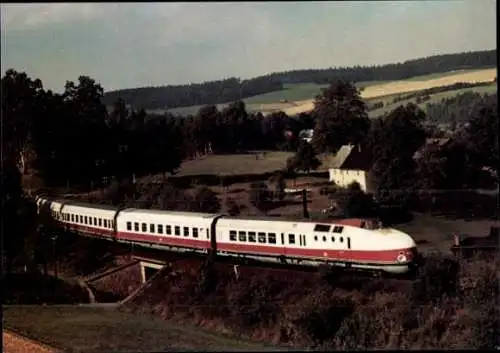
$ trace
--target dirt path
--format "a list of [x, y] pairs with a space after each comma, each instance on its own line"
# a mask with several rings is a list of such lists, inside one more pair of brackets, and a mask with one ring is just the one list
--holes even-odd
[[60, 352], [56, 349], [27, 338], [21, 336], [7, 331], [3, 330], [2, 334], [3, 342], [3, 352], [6, 353], [51, 353]]

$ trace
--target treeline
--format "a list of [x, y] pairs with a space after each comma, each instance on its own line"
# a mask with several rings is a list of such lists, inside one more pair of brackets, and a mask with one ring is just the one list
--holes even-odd
[[89, 77], [79, 77], [78, 83], [68, 82], [62, 94], [45, 91], [40, 80], [33, 80], [24, 73], [9, 70], [2, 79], [2, 111], [4, 119], [4, 156], [12, 166], [18, 163], [36, 170], [47, 185], [58, 186], [92, 183], [97, 186], [104, 178], [114, 177], [120, 178], [160, 173], [175, 173], [183, 159], [192, 158], [210, 151], [214, 153], [229, 153], [258, 149], [284, 149], [293, 150], [296, 146], [297, 139], [287, 138], [283, 132], [290, 130], [295, 137], [300, 130], [311, 127], [311, 117], [293, 119], [280, 112], [265, 118], [260, 114], [248, 114], [243, 103], [238, 101], [220, 111], [213, 106], [203, 107], [195, 116], [179, 119], [172, 115], [148, 116], [144, 110], [127, 109], [124, 100], [117, 100], [109, 114], [102, 103], [103, 89]]
[[322, 69], [296, 70], [271, 74], [247, 80], [241, 80], [233, 78], [196, 84], [156, 87], [135, 88], [106, 92], [103, 98], [103, 103], [108, 106], [114, 103], [118, 98], [122, 98], [125, 102], [135, 108], [141, 108], [151, 110], [200, 105], [225, 103], [243, 99], [248, 97], [283, 89], [283, 84], [292, 83], [311, 83], [326, 84], [339, 79], [358, 82], [365, 81], [392, 80], [400, 80], [415, 76], [445, 72], [453, 70], [496, 67], [497, 63], [497, 57], [496, 50], [489, 50], [455, 54], [440, 55], [406, 61], [402, 63], [372, 66], [362, 66]]
[[240, 100], [244, 98], [283, 89], [282, 83], [269, 77], [259, 77], [254, 79], [244, 80], [233, 78], [196, 84], [170, 86], [135, 88], [106, 92], [103, 98], [103, 103], [108, 106], [120, 98], [133, 107], [141, 108], [150, 110], [155, 109], [166, 109], [196, 105], [217, 104]]
[[320, 84], [327, 84], [337, 79], [359, 82], [364, 81], [395, 80], [400, 80], [416, 76], [446, 72], [454, 70], [482, 68], [489, 67], [496, 67], [497, 63], [497, 54], [496, 50], [490, 50], [453, 54], [439, 55], [405, 61], [401, 63], [371, 66], [362, 66], [322, 69], [296, 70], [285, 72], [275, 73], [268, 75], [271, 79], [279, 81], [283, 83], [297, 83], [312, 82]]

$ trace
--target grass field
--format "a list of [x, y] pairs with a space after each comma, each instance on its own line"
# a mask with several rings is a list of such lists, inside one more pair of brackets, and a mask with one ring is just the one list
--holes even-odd
[[214, 334], [202, 329], [183, 325], [148, 314], [130, 313], [119, 310], [113, 306], [3, 306], [3, 320], [4, 328], [14, 332], [57, 348], [74, 352], [124, 352], [185, 351], [220, 351], [227, 350], [248, 351], [277, 350], [258, 343], [246, 342], [218, 334]]
[[273, 152], [266, 152], [264, 157], [256, 159], [256, 154], [240, 154], [218, 155], [205, 155], [202, 159], [186, 161], [182, 163], [180, 171], [177, 175], [190, 175], [207, 174], [226, 175], [249, 174], [249, 173], [260, 174], [275, 171], [284, 167], [287, 158], [294, 154], [290, 152], [271, 151]]
[[[493, 80], [497, 73], [496, 67], [491, 69], [469, 70], [460, 70], [414, 77], [398, 81], [378, 81], [360, 82], [355, 85], [359, 88], [365, 88], [361, 93], [363, 98], [371, 100], [380, 97], [391, 97], [401, 93], [417, 91], [433, 87], [448, 85], [458, 82], [484, 82]], [[313, 100], [315, 96], [321, 93], [321, 89], [328, 86], [312, 83], [303, 83], [299, 84], [285, 84], [283, 90], [271, 92], [243, 99], [247, 106], [247, 110], [251, 112], [261, 111], [265, 114], [281, 110], [289, 115], [293, 115], [309, 111], [313, 108]], [[203, 106], [194, 106], [170, 109], [169, 111], [177, 115], [182, 115], [195, 114]], [[225, 107], [229, 104], [218, 104], [219, 110]]]

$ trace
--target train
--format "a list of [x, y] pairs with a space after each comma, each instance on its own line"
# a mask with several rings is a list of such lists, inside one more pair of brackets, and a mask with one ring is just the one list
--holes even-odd
[[39, 213], [45, 211], [49, 218], [59, 226], [76, 233], [141, 246], [150, 246], [171, 251], [192, 252], [216, 256], [233, 257], [264, 262], [328, 268], [343, 267], [349, 269], [399, 275], [410, 273], [418, 266], [419, 255], [415, 241], [410, 235], [393, 228], [384, 227], [378, 222], [368, 219], [340, 219], [324, 222], [279, 219], [271, 217], [238, 217], [215, 213], [200, 213], [131, 208], [121, 208], [107, 205], [83, 203], [70, 200], [37, 196], [36, 201]]

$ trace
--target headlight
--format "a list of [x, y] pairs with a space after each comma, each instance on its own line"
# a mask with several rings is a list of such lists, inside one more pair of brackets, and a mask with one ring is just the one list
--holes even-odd
[[403, 253], [402, 253], [398, 255], [397, 260], [399, 262], [406, 262], [407, 258]]

